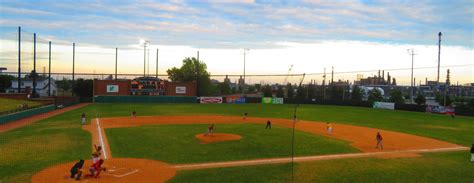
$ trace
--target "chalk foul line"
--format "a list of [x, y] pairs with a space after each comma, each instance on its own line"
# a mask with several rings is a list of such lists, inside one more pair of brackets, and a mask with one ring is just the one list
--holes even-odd
[[97, 116], [96, 121], [97, 127], [99, 139], [99, 142], [102, 148], [103, 153], [104, 157], [104, 159], [107, 159], [107, 155], [105, 146], [104, 144], [101, 130], [99, 118]]
[[135, 169], [135, 170], [129, 172], [121, 175], [112, 175], [119, 178], [135, 173], [139, 171], [140, 170]]
[[[425, 149], [405, 150], [401, 150], [382, 152], [355, 153], [345, 154], [339, 154], [323, 155], [311, 156], [295, 157], [293, 161], [298, 162], [324, 160], [338, 159], [357, 158], [385, 155], [403, 153], [418, 153], [439, 152], [458, 151], [467, 150], [470, 148], [464, 147], [454, 147], [450, 148]], [[268, 164], [286, 163], [291, 162], [291, 156], [286, 158], [272, 158], [268, 159], [246, 160], [235, 161], [219, 162], [206, 163], [194, 164], [182, 164], [174, 165], [173, 168], [180, 170], [207, 169], [205, 168], [235, 167], [238, 166], [259, 165]]]

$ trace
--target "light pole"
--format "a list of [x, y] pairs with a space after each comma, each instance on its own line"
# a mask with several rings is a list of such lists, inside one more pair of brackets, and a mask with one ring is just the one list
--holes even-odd
[[244, 74], [242, 85], [242, 97], [244, 97], [245, 88], [245, 84], [246, 70], [246, 52], [247, 52], [251, 49], [245, 48], [244, 49], [244, 53], [243, 51], [244, 57], [244, 65], [243, 76]]
[[143, 45], [144, 47], [144, 75], [143, 75], [145, 78], [146, 74], [146, 48], [147, 44], [151, 43], [147, 40], [142, 40], [144, 39], [140, 40], [140, 45]]
[[410, 54], [412, 58], [411, 67], [411, 83], [410, 98], [410, 103], [413, 103], [413, 93], [414, 85], [413, 72], [414, 62], [414, 58], [415, 52], [414, 54], [414, 49], [412, 48], [413, 49], [409, 49], [407, 50], [408, 54]]

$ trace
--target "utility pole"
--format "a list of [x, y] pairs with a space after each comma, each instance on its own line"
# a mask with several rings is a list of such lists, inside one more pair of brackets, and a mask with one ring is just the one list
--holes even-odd
[[159, 54], [159, 50], [157, 47], [157, 49], [156, 52], [157, 50], [156, 55], [156, 77], [158, 80], [158, 68]]
[[[75, 43], [73, 43], [73, 61], [72, 76], [72, 88], [74, 88], [75, 80], [74, 76], [75, 78]], [[74, 97], [75, 93], [74, 95], [74, 89], [72, 89], [73, 92], [72, 93]]]
[[36, 84], [37, 86], [36, 79], [37, 75], [38, 75], [36, 71], [36, 33], [34, 33], [34, 47], [33, 62], [34, 60], [33, 69], [33, 90], [32, 94], [33, 92], [33, 97], [36, 97]]
[[148, 43], [150, 43], [149, 41], [145, 40], [140, 40], [141, 43], [143, 43], [144, 49], [144, 72], [143, 77], [146, 77], [146, 48]]
[[115, 80], [117, 80], [117, 73], [118, 59], [118, 48], [116, 48], [115, 59]]
[[326, 99], [326, 85], [325, 87], [326, 81], [326, 68], [324, 68], [324, 72], [323, 79], [324, 77], [323, 82], [323, 99]]
[[450, 76], [449, 77], [450, 73], [450, 71], [448, 68], [447, 73], [447, 75], [445, 84], [444, 93], [444, 105], [442, 106], [446, 107], [446, 102], [447, 92], [449, 88], [449, 84]]
[[73, 58], [72, 73], [72, 80], [74, 83], [75, 75], [75, 43], [73, 43]]
[[197, 52], [197, 61], [198, 63], [196, 65], [196, 93], [198, 97], [200, 96], [199, 89], [199, 49]]
[[21, 27], [18, 27], [18, 86], [17, 84], [18, 93], [21, 93]]
[[150, 59], [150, 51], [148, 48], [147, 52], [148, 50], [147, 57], [147, 76], [150, 76], [150, 72], [149, 71], [150, 67], [149, 66], [150, 62], [149, 57]]
[[244, 68], [243, 72], [244, 76], [243, 76], [242, 91], [242, 98], [245, 94], [245, 85], [246, 69], [246, 53], [249, 49], [248, 48], [244, 48], [243, 52], [244, 56], [244, 61], [243, 59], [244, 63]]
[[412, 59], [411, 64], [411, 82], [410, 99], [410, 103], [411, 103], [415, 102], [413, 101], [414, 85], [414, 81], [415, 83], [413, 76], [414, 60], [414, 55], [416, 55], [414, 49], [412, 48], [407, 50], [409, 55], [411, 55]]
[[439, 82], [440, 68], [440, 56], [441, 42], [441, 38], [442, 34], [440, 31], [438, 34], [439, 38], [438, 49], [438, 63], [437, 78], [437, 86], [439, 86]]
[[49, 63], [48, 68], [49, 66], [48, 77], [48, 96], [51, 96], [51, 41], [49, 41], [49, 58], [48, 56]]

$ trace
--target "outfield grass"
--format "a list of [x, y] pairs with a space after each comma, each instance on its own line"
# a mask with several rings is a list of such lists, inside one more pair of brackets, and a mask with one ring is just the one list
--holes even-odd
[[33, 174], [47, 167], [58, 164], [73, 161], [80, 159], [89, 159], [91, 151], [91, 134], [81, 129], [80, 120], [81, 110], [75, 110], [69, 112], [40, 121], [40, 122], [0, 134], [0, 182], [30, 182]]
[[[319, 121], [348, 124], [359, 126], [363, 126], [401, 132], [433, 138], [462, 145], [469, 146], [474, 142], [474, 117], [457, 116], [454, 120], [450, 116], [435, 114], [377, 109], [357, 107], [319, 105], [301, 105], [298, 109], [298, 118], [305, 120]], [[250, 116], [262, 117], [285, 118], [291, 119], [293, 115], [294, 105], [273, 105], [251, 104], [240, 105], [226, 104], [212, 104], [208, 105], [196, 104], [95, 104], [94, 108], [102, 117], [117, 116], [128, 116], [133, 109], [137, 110], [137, 115], [199, 115], [208, 114], [231, 115], [241, 115], [245, 112], [248, 112]]]
[[[81, 158], [90, 159], [91, 137], [89, 133], [80, 129], [80, 116], [83, 111], [89, 118], [97, 115], [101, 117], [128, 116], [135, 108], [139, 115], [193, 115], [200, 114], [241, 115], [247, 111], [250, 116], [284, 118], [292, 118], [293, 105], [264, 105], [258, 104], [230, 105], [226, 104], [218, 105], [183, 104], [95, 104], [72, 111], [8, 132], [0, 133], [0, 181], [5, 182], [28, 182], [33, 174], [42, 169], [56, 164], [73, 161]], [[474, 118], [457, 116], [455, 120], [447, 116], [414, 112], [379, 110], [368, 108], [311, 105], [301, 105], [298, 111], [298, 117], [305, 120], [326, 121], [378, 128], [429, 137], [468, 146], [474, 143]], [[466, 180], [456, 175], [463, 174], [466, 160], [455, 156], [442, 155], [436, 157], [430, 165], [434, 167], [438, 167], [436, 176], [452, 177], [456, 180]], [[267, 177], [278, 176], [269, 174], [283, 172], [280, 170], [266, 170], [262, 171]], [[404, 172], [408, 175], [421, 175], [425, 174], [423, 169], [414, 169], [412, 173]], [[360, 175], [370, 175], [371, 171], [360, 171]], [[228, 177], [235, 176], [245, 180], [245, 176], [232, 175]], [[242, 170], [241, 175], [245, 175], [244, 173], [251, 169]], [[402, 171], [395, 175], [405, 175]], [[415, 160], [413, 166], [417, 165]], [[456, 167], [455, 171], [451, 166]]]
[[[474, 181], [474, 163], [469, 162], [469, 154], [466, 152], [451, 152], [447, 153], [429, 153], [417, 158], [383, 159], [377, 158], [363, 158], [349, 159], [331, 160], [297, 163], [295, 165], [295, 182], [302, 183], [327, 182], [361, 182], [368, 183], [372, 182], [377, 183], [381, 182], [388, 183], [395, 182], [412, 183], [418, 183], [423, 182], [430, 183], [437, 182], [441, 183], [454, 182], [464, 182], [469, 183]], [[210, 183], [227, 182], [231, 183], [238, 182], [291, 182], [291, 164], [279, 164], [275, 165], [264, 165], [240, 167], [208, 169], [180, 171], [169, 183], [188, 182], [205, 182]]]
[[[207, 130], [207, 125], [197, 124], [192, 125], [152, 125], [128, 128], [115, 128], [105, 129], [113, 157], [127, 157], [153, 159], [175, 164], [187, 163], [210, 162], [254, 159], [263, 158], [286, 157], [291, 156], [291, 129], [275, 126], [270, 130], [265, 130], [264, 125], [252, 124], [220, 124], [216, 125], [216, 133], [227, 133], [236, 134], [242, 136], [242, 140], [204, 144], [200, 144], [194, 135], [203, 133]], [[297, 156], [311, 155], [360, 152], [347, 142], [297, 131], [295, 134], [295, 151]]]
[[31, 107], [39, 106], [42, 104], [38, 102], [29, 101], [25, 100], [20, 100], [4, 98], [0, 98], [0, 112], [8, 111], [16, 109], [18, 109], [20, 105], [21, 105], [26, 102], [30, 108]]

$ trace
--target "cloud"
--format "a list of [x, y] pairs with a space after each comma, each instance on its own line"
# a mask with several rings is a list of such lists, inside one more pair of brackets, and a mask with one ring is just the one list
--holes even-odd
[[30, 9], [20, 8], [16, 8], [4, 6], [0, 6], [0, 12], [5, 13], [13, 14], [28, 15], [33, 15], [31, 16], [38, 15], [54, 15], [55, 13], [47, 11], [39, 10]]

